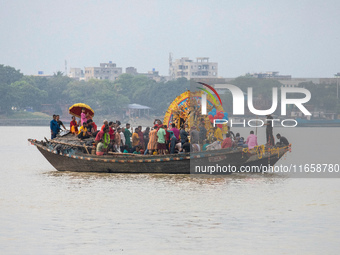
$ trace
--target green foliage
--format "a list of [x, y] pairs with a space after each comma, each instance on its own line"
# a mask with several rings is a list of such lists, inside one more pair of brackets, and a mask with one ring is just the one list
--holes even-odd
[[247, 77], [241, 76], [230, 82], [230, 83], [239, 87], [243, 92], [247, 93], [247, 89], [248, 87], [252, 87], [254, 96], [261, 96], [265, 100], [271, 100], [272, 98], [272, 87], [276, 87], [280, 88], [282, 85], [279, 81], [272, 79], [260, 79], [251, 77]]
[[13, 92], [11, 86], [10, 88], [10, 84], [19, 80], [23, 77], [23, 74], [18, 70], [12, 67], [1, 65], [0, 66], [0, 113], [3, 113], [8, 114], [11, 108], [13, 100]]
[[165, 114], [168, 107], [177, 96], [190, 89], [190, 82], [185, 78], [180, 78], [174, 81], [170, 81], [163, 83], [163, 82], [156, 84], [156, 86], [151, 87], [149, 91], [145, 91], [142, 93], [144, 98], [145, 103], [144, 104], [152, 107], [157, 114], [161, 115]]
[[[19, 71], [11, 67], [0, 65], [0, 111], [7, 114], [13, 106], [22, 109], [28, 107], [32, 107], [37, 111], [41, 110], [42, 104], [48, 104], [55, 107], [55, 113], [60, 112], [60, 107], [64, 107], [65, 104], [84, 103], [89, 105], [100, 115], [118, 114], [122, 113], [129, 103], [135, 103], [151, 107], [154, 114], [163, 115], [173, 100], [182, 93], [190, 89], [190, 82], [184, 78], [166, 82], [157, 82], [141, 75], [135, 76], [128, 74], [123, 74], [115, 81], [93, 79], [89, 81], [77, 81], [65, 76], [60, 72], [55, 73], [52, 77], [23, 76]], [[317, 108], [316, 110], [322, 109], [333, 112], [340, 112], [340, 102], [336, 97], [336, 84], [329, 85], [308, 83], [301, 83], [300, 86], [308, 89], [312, 93], [312, 98], [309, 103]], [[249, 86], [253, 88], [254, 97], [260, 98], [261, 103], [263, 102], [264, 107], [271, 106], [272, 92], [272, 87], [280, 87], [283, 85], [276, 80], [270, 79], [260, 79], [249, 77], [239, 77], [229, 83], [236, 85], [246, 93]], [[230, 93], [226, 93], [221, 95], [225, 111], [231, 112], [232, 108], [232, 97]]]
[[106, 80], [97, 80], [93, 79], [87, 82], [81, 81], [73, 81], [69, 83], [67, 89], [62, 93], [68, 97], [68, 103], [72, 104], [81, 102], [90, 105], [94, 109], [96, 109], [96, 113], [106, 115], [104, 114], [116, 113], [122, 110], [129, 102], [129, 98], [119, 93], [118, 88], [113, 82]]
[[190, 88], [190, 82], [185, 78], [180, 78], [174, 81], [162, 82], [158, 83], [144, 76], [134, 76], [127, 74], [122, 74], [119, 78], [115, 83], [116, 88], [117, 86], [117, 91], [129, 98], [130, 103], [135, 103], [148, 106], [152, 108], [154, 113], [161, 115], [165, 113], [168, 107], [175, 98]]
[[8, 113], [10, 110], [12, 105], [11, 104], [13, 100], [13, 95], [11, 87], [8, 84], [4, 83], [0, 83], [0, 113], [3, 113], [8, 114]]
[[331, 112], [338, 112], [338, 105], [340, 104], [340, 100], [338, 99], [337, 98], [337, 91], [336, 84], [324, 85], [326, 84], [316, 84], [312, 82], [305, 82], [299, 84], [299, 87], [303, 87], [307, 89], [311, 92], [311, 99], [308, 104], [315, 106], [315, 110], [325, 110]]
[[5, 85], [9, 85], [14, 82], [20, 80], [23, 76], [23, 74], [19, 72], [21, 71], [9, 66], [0, 65], [0, 85], [7, 84]]
[[[248, 94], [248, 87], [251, 87], [253, 92], [253, 101], [254, 107], [256, 104], [258, 109], [269, 109], [272, 105], [272, 95], [274, 87], [279, 88], [283, 85], [279, 81], [272, 79], [261, 79], [252, 77], [245, 75], [247, 76], [242, 76], [235, 79], [228, 83], [235, 85], [241, 89], [245, 94], [245, 100], [247, 100]], [[232, 112], [232, 107], [233, 99], [231, 93], [226, 92], [226, 93], [221, 95], [222, 103], [223, 101], [224, 110], [228, 112]], [[279, 95], [278, 106], [276, 111], [279, 112], [280, 110], [280, 97]], [[247, 106], [244, 108], [247, 109]], [[280, 91], [277, 92], [280, 93]]]
[[45, 103], [54, 104], [64, 104], [68, 99], [68, 95], [63, 94], [63, 92], [67, 89], [68, 85], [72, 80], [71, 78], [64, 76], [58, 75], [56, 75], [49, 79], [48, 78], [44, 88], [44, 90], [48, 93], [48, 97], [45, 99], [47, 99]]
[[22, 80], [15, 82], [10, 85], [13, 100], [11, 105], [22, 109], [26, 107], [40, 108], [41, 102], [42, 101], [48, 96], [47, 92], [36, 87], [36, 85], [29, 79], [24, 78]]

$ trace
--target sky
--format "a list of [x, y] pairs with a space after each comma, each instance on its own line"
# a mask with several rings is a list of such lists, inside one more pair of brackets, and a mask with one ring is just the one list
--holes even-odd
[[209, 57], [211, 62], [218, 62], [218, 76], [223, 77], [235, 77], [254, 72], [278, 71], [283, 75], [292, 75], [292, 77], [333, 77], [335, 73], [340, 72], [340, 36], [338, 30], [340, 23], [340, 1], [336, 0], [267, 0], [218, 0], [99, 0], [95, 1], [85, 0], [29, 0], [0, 0], [0, 64], [11, 66], [20, 70], [26, 75], [37, 74], [42, 71], [46, 74], [52, 74], [58, 71], [65, 72], [65, 59], [68, 68], [75, 67], [81, 68], [94, 66], [111, 61], [124, 69], [133, 65], [140, 72], [146, 72], [155, 69], [162, 75], [168, 75], [169, 53], [176, 59], [187, 57], [194, 60], [198, 57]]

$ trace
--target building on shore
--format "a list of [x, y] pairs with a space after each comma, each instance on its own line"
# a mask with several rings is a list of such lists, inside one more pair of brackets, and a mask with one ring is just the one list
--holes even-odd
[[218, 62], [209, 62], [209, 57], [197, 57], [195, 62], [187, 57], [183, 57], [180, 59], [172, 60], [172, 56], [170, 53], [169, 60], [169, 75], [171, 80], [184, 77], [188, 79], [197, 78], [218, 78]]
[[111, 63], [113, 62], [111, 61], [108, 63], [100, 63], [100, 67], [85, 67], [85, 71], [84, 78], [85, 76], [85, 81], [92, 79], [109, 80], [113, 81], [117, 79], [122, 73], [122, 69], [121, 67], [117, 67], [115, 63]]
[[337, 84], [338, 81], [337, 78], [293, 78], [289, 80], [279, 80], [283, 85], [283, 87], [296, 87], [301, 83], [307, 83], [311, 82], [315, 84], [322, 84], [326, 87], [329, 85], [333, 84]]
[[271, 72], [249, 73], [245, 74], [245, 77], [251, 77], [261, 79], [274, 79], [282, 83], [282, 87], [298, 87], [300, 83], [306, 83], [311, 82], [315, 84], [323, 84], [326, 86], [332, 84], [336, 84], [338, 80], [337, 79], [339, 78], [294, 78], [293, 79], [291, 75], [279, 75], [279, 72], [275, 71], [269, 71]]
[[50, 78], [54, 76], [51, 74], [44, 74], [44, 71], [38, 71], [38, 74], [34, 74], [31, 76], [37, 77], [39, 77]]
[[68, 77], [72, 78], [76, 80], [85, 80], [84, 71], [80, 68], [70, 68], [70, 70], [68, 76]]
[[291, 79], [291, 75], [279, 75], [279, 72], [277, 71], [269, 71], [267, 72], [261, 73], [263, 72], [257, 73], [248, 73], [244, 76], [257, 78], [264, 79], [270, 79], [285, 80], [289, 80]]
[[125, 69], [125, 73], [133, 75], [138, 75], [137, 68], [133, 67], [128, 67]]
[[153, 70], [146, 73], [139, 73], [137, 72], [137, 68], [133, 67], [127, 67], [125, 71], [125, 73], [133, 75], [140, 75], [148, 77], [148, 78], [156, 81], [157, 82], [166, 81], [166, 77], [165, 76], [161, 76], [159, 75], [159, 71], [156, 71], [154, 67]]

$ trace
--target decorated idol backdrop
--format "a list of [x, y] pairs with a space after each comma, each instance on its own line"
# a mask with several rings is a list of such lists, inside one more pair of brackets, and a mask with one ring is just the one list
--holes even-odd
[[[179, 96], [172, 102], [168, 108], [164, 118], [163, 123], [169, 127], [174, 122], [179, 129], [181, 125], [185, 125], [186, 130], [190, 130], [194, 125], [200, 131], [201, 122], [205, 127], [208, 134], [206, 135], [212, 134], [213, 130], [213, 121], [219, 119], [228, 120], [228, 113], [224, 111], [222, 106], [210, 93], [208, 94], [203, 91], [199, 90], [194, 92], [187, 91], [183, 93]], [[206, 94], [207, 102], [207, 114], [202, 116], [201, 104], [202, 106], [202, 94]], [[217, 128], [221, 129], [222, 133], [226, 133], [228, 129], [226, 124], [217, 124]]]

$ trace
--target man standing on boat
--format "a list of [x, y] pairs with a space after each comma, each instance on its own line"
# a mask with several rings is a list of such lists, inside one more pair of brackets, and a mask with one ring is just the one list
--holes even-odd
[[56, 119], [56, 115], [53, 115], [53, 118], [50, 123], [51, 135], [51, 139], [54, 139], [60, 130], [60, 127]]
[[132, 148], [131, 143], [131, 139], [130, 139], [132, 135], [129, 129], [130, 129], [130, 124], [128, 123], [127, 122], [126, 127], [124, 132], [125, 140], [125, 146], [126, 144], [129, 148], [130, 149]]
[[115, 142], [114, 144], [116, 151], [120, 153], [121, 151], [120, 152], [121, 141], [121, 137], [120, 132], [121, 134], [121, 128], [119, 127], [116, 131], [114, 137], [114, 142]]
[[185, 131], [185, 128], [183, 124], [181, 127], [180, 133], [180, 137], [182, 145], [182, 147], [185, 142], [189, 134]]
[[170, 141], [170, 154], [174, 154], [175, 152], [177, 141], [177, 139], [173, 131], [170, 130], [171, 134], [170, 132], [170, 138], [171, 136]]
[[140, 128], [135, 128], [135, 131], [132, 135], [132, 147], [136, 147], [136, 146], [140, 145], [140, 139], [139, 134], [138, 134], [140, 130], [138, 129]]
[[60, 119], [60, 116], [58, 115], [56, 115], [56, 120], [61, 130], [61, 127], [65, 128], [63, 129], [66, 130], [66, 128], [63, 123]]
[[122, 127], [120, 132], [121, 140], [121, 146], [124, 146], [125, 144], [125, 137], [124, 133], [125, 129], [126, 128]]
[[145, 149], [144, 133], [142, 131], [142, 126], [138, 126], [138, 131], [139, 129], [138, 133], [139, 139], [139, 143], [141, 147], [141, 149]]
[[274, 146], [273, 128], [273, 117], [269, 114], [270, 115], [266, 115], [267, 119], [267, 123], [265, 124], [266, 126], [266, 135], [267, 145], [270, 146]]
[[173, 123], [171, 124], [172, 128], [171, 127], [170, 131], [173, 131], [174, 134], [177, 140], [178, 138], [179, 140], [179, 136], [180, 132], [176, 127], [175, 123]]
[[191, 128], [190, 135], [191, 144], [198, 144], [199, 142], [199, 133], [196, 128], [196, 126], [194, 126]]
[[146, 152], [147, 148], [149, 141], [150, 127], [147, 127], [143, 133], [144, 142], [144, 146]]
[[158, 131], [157, 132], [157, 138], [158, 136], [157, 144], [157, 148], [159, 152], [159, 154], [164, 154], [164, 156], [167, 148], [166, 147], [166, 142], [165, 144], [166, 140], [165, 139], [166, 133], [165, 128], [164, 130], [163, 126], [160, 126]]
[[199, 144], [202, 145], [203, 145], [203, 142], [206, 138], [207, 134], [207, 130], [206, 130], [204, 122], [201, 122], [199, 128]]

